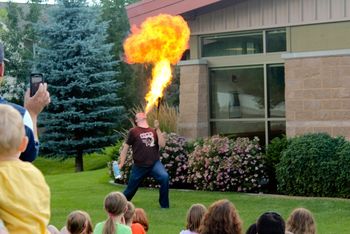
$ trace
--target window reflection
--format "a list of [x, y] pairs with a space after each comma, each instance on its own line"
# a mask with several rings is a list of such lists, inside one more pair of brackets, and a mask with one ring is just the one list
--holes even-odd
[[223, 35], [207, 37], [202, 38], [202, 57], [219, 56], [241, 55], [248, 54], [255, 54], [263, 52], [263, 35], [261, 31], [256, 33], [229, 35], [221, 36]]
[[286, 33], [285, 29], [274, 29], [276, 30], [271, 30], [266, 32], [266, 52], [279, 52], [286, 51]]
[[269, 113], [269, 117], [284, 117], [285, 115], [285, 91], [284, 72], [284, 68], [283, 64], [278, 64], [274, 65], [268, 65], [267, 68], [267, 80], [269, 107], [268, 111]]
[[264, 117], [264, 86], [263, 69], [262, 65], [257, 67], [241, 67], [224, 70], [211, 70], [211, 117], [219, 119], [236, 118], [245, 118]]

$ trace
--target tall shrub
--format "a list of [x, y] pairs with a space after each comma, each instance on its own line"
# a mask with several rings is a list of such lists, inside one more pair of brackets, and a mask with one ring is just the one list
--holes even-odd
[[313, 134], [308, 134], [291, 139], [290, 144], [284, 152], [278, 165], [276, 170], [278, 183], [278, 191], [285, 194], [292, 195], [315, 196], [336, 196], [337, 192], [337, 186], [335, 182], [338, 172], [339, 174], [337, 151], [343, 146], [345, 142], [344, 138], [333, 138], [325, 133], [317, 133]]
[[335, 181], [337, 196], [341, 197], [350, 198], [350, 142], [346, 142], [339, 148], [336, 157], [337, 155], [337, 171], [338, 171], [336, 180]]
[[285, 135], [281, 137], [281, 138], [277, 137], [273, 139], [272, 140], [269, 144], [266, 150], [266, 153], [264, 158], [266, 167], [266, 171], [268, 176], [268, 180], [267, 189], [271, 192], [273, 193], [277, 191], [276, 167], [280, 161], [283, 151], [287, 149], [288, 143], [288, 141]]
[[45, 128], [45, 132], [42, 136], [42, 149], [45, 154], [66, 157], [70, 155], [75, 157], [76, 171], [83, 171], [83, 153], [99, 150], [115, 142], [119, 136], [115, 130], [125, 117], [124, 107], [117, 103], [119, 99], [117, 91], [122, 84], [113, 79], [120, 73], [115, 70], [116, 61], [112, 54], [112, 44], [106, 44], [108, 22], [101, 21], [99, 9], [95, 7], [89, 7], [86, 0], [61, 0], [48, 11], [48, 17], [45, 22], [41, 22], [38, 26], [38, 35], [40, 35], [40, 43], [37, 49], [36, 63], [39, 71], [44, 73], [49, 87], [52, 102], [41, 116], [43, 118], [41, 122]]
[[241, 191], [246, 192], [258, 191], [261, 187], [261, 181], [265, 180], [266, 176], [264, 170], [262, 155], [258, 137], [251, 140], [247, 138], [238, 138], [234, 141], [227, 138], [227, 137], [213, 136], [208, 138], [196, 145], [195, 149], [189, 156], [188, 182], [193, 184], [196, 189], [201, 190]]

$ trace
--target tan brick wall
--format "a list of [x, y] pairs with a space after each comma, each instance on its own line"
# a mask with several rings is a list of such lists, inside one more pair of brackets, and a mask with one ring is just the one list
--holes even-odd
[[180, 68], [180, 94], [179, 115], [178, 130], [179, 134], [188, 138], [193, 139], [200, 137], [204, 137], [208, 136], [209, 132], [209, 109], [208, 86], [208, 68], [206, 63], [195, 61], [189, 64], [179, 64]]
[[302, 58], [294, 58], [285, 60], [285, 87], [286, 109], [286, 125], [287, 137], [313, 132], [326, 132], [333, 136], [344, 136], [350, 140], [350, 56], [343, 56], [330, 56]]

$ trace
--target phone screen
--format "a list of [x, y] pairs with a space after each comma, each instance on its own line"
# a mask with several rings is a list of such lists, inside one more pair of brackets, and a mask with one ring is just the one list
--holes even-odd
[[37, 73], [39, 74], [31, 74], [30, 79], [30, 96], [34, 96], [37, 91], [39, 87], [40, 83], [44, 83], [43, 74]]

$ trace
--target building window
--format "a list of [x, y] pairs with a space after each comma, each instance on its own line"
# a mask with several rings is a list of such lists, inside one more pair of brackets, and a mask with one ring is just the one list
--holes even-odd
[[210, 36], [202, 37], [202, 57], [223, 56], [239, 55], [254, 54], [263, 53], [263, 36], [262, 32], [253, 32], [255, 33], [235, 34]]
[[183, 61], [191, 59], [190, 58], [190, 49], [186, 49], [182, 55], [182, 56], [180, 60]]
[[276, 30], [272, 30], [266, 31], [266, 52], [281, 52], [286, 51], [286, 30], [284, 29], [274, 29]]
[[245, 118], [264, 118], [264, 71], [263, 66], [248, 66], [246, 67], [237, 67], [226, 69], [214, 69], [210, 71], [211, 79], [211, 114], [211, 118], [220, 119]]
[[267, 65], [267, 71], [268, 103], [268, 117], [285, 117], [285, 91], [284, 72], [284, 68], [283, 64], [275, 64], [271, 65]]
[[210, 71], [210, 123], [211, 135], [220, 134], [238, 137], [250, 137], [259, 136], [262, 145], [267, 144], [272, 138], [285, 133], [284, 75], [284, 64], [263, 64], [261, 65], [232, 67], [226, 68], [212, 68]]
[[[286, 51], [286, 29], [274, 29], [272, 30], [264, 30], [256, 32], [244, 33], [226, 34], [205, 36], [201, 37], [201, 53], [202, 57], [230, 56], [244, 55], [255, 54], [262, 54], [265, 50], [267, 53], [276, 52], [281, 52]], [[264, 36], [265, 38], [265, 46], [264, 43]]]

